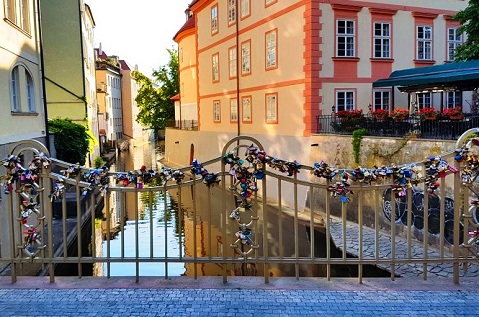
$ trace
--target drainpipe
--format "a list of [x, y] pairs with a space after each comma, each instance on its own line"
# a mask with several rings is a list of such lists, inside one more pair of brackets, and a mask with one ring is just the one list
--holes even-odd
[[[239, 23], [240, 17], [239, 19], [240, 14], [238, 4], [239, 1], [235, 1], [236, 9], [236, 69], [237, 73], [236, 82], [236, 87], [237, 109], [237, 114], [238, 118], [237, 123], [237, 136], [241, 135], [240, 123], [241, 119], [240, 94], [240, 85], [239, 81], [240, 75], [240, 61], [239, 63], [240, 56], [239, 51], [240, 53], [239, 42]], [[239, 139], [238, 141], [238, 146], [239, 144]]]
[[37, 40], [37, 46], [39, 49], [40, 57], [40, 61], [39, 74], [41, 78], [41, 84], [44, 113], [45, 134], [46, 136], [45, 141], [45, 145], [49, 152], [52, 153], [50, 146], [50, 138], [48, 126], [48, 113], [47, 104], [46, 91], [45, 84], [46, 86], [44, 63], [44, 57], [42, 37], [41, 13], [40, 4], [40, 0], [36, 0], [36, 10], [35, 15], [37, 18], [34, 24], [36, 32]]

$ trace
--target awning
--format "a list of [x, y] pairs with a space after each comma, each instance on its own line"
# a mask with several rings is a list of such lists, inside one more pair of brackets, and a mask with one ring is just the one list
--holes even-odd
[[399, 90], [407, 92], [418, 91], [457, 91], [455, 90], [469, 91], [479, 87], [479, 59], [473, 61], [449, 63], [441, 65], [400, 70], [395, 71], [387, 78], [378, 80], [372, 83], [374, 88], [396, 86]]

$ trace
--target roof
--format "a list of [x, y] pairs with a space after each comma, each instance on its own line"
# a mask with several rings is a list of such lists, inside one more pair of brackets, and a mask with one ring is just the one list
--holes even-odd
[[192, 16], [190, 16], [183, 26], [177, 32], [173, 38], [173, 39], [177, 38], [178, 35], [184, 31], [188, 29], [194, 28], [196, 23], [195, 24], [195, 19], [193, 14]]
[[467, 91], [479, 87], [479, 60], [473, 60], [475, 61], [457, 62], [433, 66], [407, 69], [394, 71], [388, 78], [378, 80], [372, 83], [374, 88], [385, 87], [390, 87], [397, 86], [399, 90], [407, 92], [418, 91], [449, 90], [463, 90]]

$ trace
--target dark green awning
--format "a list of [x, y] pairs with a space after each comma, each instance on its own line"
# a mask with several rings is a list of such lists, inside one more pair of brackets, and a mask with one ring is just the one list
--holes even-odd
[[479, 60], [473, 61], [449, 63], [441, 65], [400, 70], [394, 71], [388, 78], [376, 80], [373, 84], [373, 88], [397, 86], [400, 91], [422, 91], [445, 90], [471, 90], [479, 87]]

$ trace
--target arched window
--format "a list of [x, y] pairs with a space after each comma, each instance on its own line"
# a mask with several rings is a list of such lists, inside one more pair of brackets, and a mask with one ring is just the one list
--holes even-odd
[[20, 110], [20, 85], [19, 80], [20, 82], [19, 75], [19, 66], [17, 66], [12, 70], [11, 77], [11, 86], [12, 106], [12, 111], [15, 112], [19, 112]]
[[11, 74], [11, 88], [11, 112], [36, 112], [35, 97], [35, 87], [33, 78], [31, 74], [27, 68], [23, 64], [18, 64], [12, 69]]

